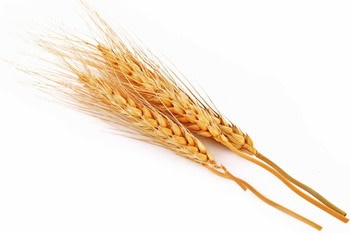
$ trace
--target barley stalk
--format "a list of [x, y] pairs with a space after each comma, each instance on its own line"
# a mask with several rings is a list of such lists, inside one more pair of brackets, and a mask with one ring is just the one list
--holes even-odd
[[[337, 207], [311, 188], [292, 177], [278, 166], [255, 149], [253, 142], [249, 136], [241, 131], [238, 127], [228, 121], [207, 104], [190, 89], [176, 82], [178, 79], [170, 70], [161, 65], [161, 63], [153, 60], [149, 58], [150, 54], [133, 45], [126, 45], [101, 18], [93, 16], [93, 20], [104, 35], [105, 43], [101, 42], [97, 47], [108, 65], [107, 70], [123, 81], [130, 91], [138, 93], [150, 103], [166, 115], [186, 126], [186, 128], [202, 136], [214, 139], [227, 147], [240, 156], [262, 167], [273, 174], [289, 187], [293, 191], [306, 200], [323, 210], [344, 222], [349, 220], [343, 216], [347, 214]], [[303, 189], [314, 197], [309, 196], [295, 186]]]

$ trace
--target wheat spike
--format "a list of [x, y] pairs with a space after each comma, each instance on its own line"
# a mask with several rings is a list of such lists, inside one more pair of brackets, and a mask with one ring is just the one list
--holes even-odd
[[[346, 213], [309, 187], [292, 177], [270, 160], [255, 149], [252, 139], [246, 134], [241, 131], [238, 127], [228, 121], [217, 112], [192, 90], [178, 82], [179, 79], [168, 69], [149, 53], [144, 51], [133, 44], [129, 45], [119, 36], [97, 15], [92, 15], [93, 21], [103, 35], [104, 41], [100, 41], [97, 47], [108, 65], [106, 70], [125, 83], [130, 92], [138, 93], [144, 98], [163, 113], [185, 125], [186, 128], [202, 136], [212, 138], [224, 145], [237, 154], [246, 159], [262, 167], [273, 174], [283, 182], [291, 189], [306, 200], [323, 210], [344, 222], [349, 221], [345, 217]], [[304, 190], [313, 196], [312, 197], [299, 190], [296, 186]]]
[[171, 119], [148, 103], [146, 99], [137, 93], [129, 91], [129, 83], [122, 79], [117, 78], [111, 71], [111, 67], [100, 54], [100, 50], [99, 46], [83, 40], [66, 36], [61, 38], [55, 37], [55, 40], [39, 40], [38, 45], [58, 58], [59, 62], [55, 64], [57, 70], [45, 73], [39, 72], [33, 72], [35, 75], [40, 77], [36, 83], [37, 87], [41, 88], [45, 92], [56, 97], [60, 100], [81, 111], [100, 119], [109, 124], [117, 129], [121, 126], [130, 129], [132, 134], [138, 133], [141, 137], [139, 139], [159, 145], [171, 150], [180, 155], [204, 166], [217, 175], [235, 182], [244, 190], [248, 189], [259, 198], [268, 204], [313, 227], [320, 230], [321, 226], [286, 208], [267, 198], [260, 193], [247, 182], [239, 178], [234, 176], [223, 166], [217, 164], [214, 158], [208, 151], [204, 145], [185, 127], [178, 122]]

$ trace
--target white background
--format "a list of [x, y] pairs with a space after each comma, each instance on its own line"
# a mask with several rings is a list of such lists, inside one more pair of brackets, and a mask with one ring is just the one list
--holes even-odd
[[[105, 1], [89, 0], [99, 13], [113, 25], [120, 25], [137, 36], [157, 54], [166, 56], [191, 80], [203, 88], [222, 112], [251, 136], [257, 148], [296, 177], [308, 184], [344, 209], [350, 211], [349, 117], [350, 37], [350, 4], [346, 1], [157, 1], [125, 0]], [[192, 232], [315, 232], [315, 230], [266, 205], [249, 193], [245, 193], [235, 184], [214, 175], [198, 165], [174, 155], [171, 151], [111, 134], [96, 120], [41, 98], [31, 86], [22, 84], [28, 77], [4, 62], [0, 62], [1, 77], [0, 92], [0, 232]], [[84, 24], [80, 10], [75, 1], [0, 0], [0, 58], [21, 63], [23, 54], [39, 55], [40, 51], [31, 45], [25, 44], [26, 32], [41, 31], [37, 28], [61, 24], [80, 30]], [[233, 173], [245, 179], [268, 196], [324, 226], [323, 232], [349, 232], [350, 227], [335, 219], [300, 198], [269, 174], [243, 160], [216, 144], [205, 141], [220, 162], [225, 163]]]

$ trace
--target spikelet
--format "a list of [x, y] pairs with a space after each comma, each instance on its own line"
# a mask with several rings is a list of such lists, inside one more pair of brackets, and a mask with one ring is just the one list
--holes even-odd
[[[100, 55], [95, 55], [107, 64], [105, 71], [119, 79], [129, 91], [141, 96], [161, 112], [174, 120], [179, 122], [191, 131], [205, 137], [212, 138], [224, 145], [240, 156], [262, 167], [273, 174], [289, 187], [293, 191], [306, 200], [345, 223], [349, 220], [345, 217], [346, 213], [337, 207], [311, 188], [292, 177], [273, 162], [255, 149], [252, 139], [238, 128], [223, 117], [199, 96], [196, 90], [185, 85], [171, 70], [166, 67], [153, 55], [149, 51], [145, 51], [131, 42], [131, 44], [128, 38], [123, 38], [115, 33], [101, 17], [91, 10], [89, 14], [99, 33], [103, 38], [96, 47], [100, 51]], [[308, 192], [310, 195], [306, 194], [304, 191]]]

